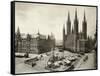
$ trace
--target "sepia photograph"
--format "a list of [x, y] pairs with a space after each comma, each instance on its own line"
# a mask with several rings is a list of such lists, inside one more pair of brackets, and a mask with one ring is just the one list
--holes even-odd
[[13, 24], [15, 30], [14, 33], [14, 45], [15, 47], [13, 51], [14, 51], [15, 67], [15, 74], [19, 74], [36, 73], [40, 73], [59, 72], [75, 71], [92, 70], [96, 70], [98, 65], [97, 64], [97, 6], [87, 5], [64, 4], [56, 3], [51, 3], [31, 2], [25, 2], [15, 1], [14, 4], [15, 21], [14, 26]]

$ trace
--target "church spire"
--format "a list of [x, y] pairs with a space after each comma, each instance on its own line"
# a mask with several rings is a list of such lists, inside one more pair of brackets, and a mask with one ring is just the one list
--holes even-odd
[[20, 30], [18, 26], [17, 32], [17, 36], [20, 37]]
[[67, 34], [68, 36], [71, 32], [71, 25], [70, 14], [68, 10], [68, 14], [67, 23]]
[[75, 11], [75, 18], [77, 21], [77, 8]]
[[85, 13], [85, 9], [84, 12], [84, 21], [86, 21]]
[[77, 41], [79, 37], [78, 34], [78, 22], [77, 13], [77, 9], [76, 8], [75, 13], [74, 26], [74, 32], [75, 38], [74, 47], [75, 47], [74, 51], [77, 51]]
[[68, 10], [68, 21], [70, 21], [70, 14]]
[[18, 26], [17, 33], [18, 34], [20, 34], [20, 30]]
[[84, 15], [83, 19], [82, 28], [83, 38], [86, 39], [87, 37], [87, 23], [85, 15], [85, 11], [84, 10]]
[[16, 35], [18, 40], [21, 40], [21, 35], [19, 27], [18, 27]]
[[77, 13], [77, 9], [75, 10], [75, 14], [74, 25], [74, 31], [77, 36], [78, 34], [78, 22]]

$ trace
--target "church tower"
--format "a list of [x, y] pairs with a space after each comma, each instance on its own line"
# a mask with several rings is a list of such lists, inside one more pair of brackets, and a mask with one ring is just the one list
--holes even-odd
[[70, 15], [68, 11], [68, 15], [67, 24], [67, 34], [68, 36], [71, 32], [71, 24]]
[[82, 24], [82, 27], [83, 39], [87, 39], [87, 23], [85, 15], [85, 10], [84, 12], [84, 16]]
[[63, 24], [63, 49], [65, 49], [65, 26]]
[[16, 33], [15, 46], [15, 51], [17, 51], [17, 52], [22, 50], [22, 40], [20, 31], [19, 26]]
[[78, 34], [78, 20], [77, 15], [77, 11], [76, 9], [75, 14], [74, 25], [74, 32], [77, 36]]
[[17, 31], [16, 36], [18, 40], [21, 40], [21, 35], [19, 27], [18, 27]]
[[20, 31], [19, 26], [17, 30], [17, 35], [20, 35]]
[[75, 13], [74, 26], [74, 52], [77, 52], [77, 46], [78, 34], [78, 20], [77, 15], [77, 11], [76, 9]]

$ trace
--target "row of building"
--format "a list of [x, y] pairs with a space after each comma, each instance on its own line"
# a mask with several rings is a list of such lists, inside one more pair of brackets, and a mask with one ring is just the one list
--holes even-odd
[[20, 33], [20, 29], [18, 28], [16, 33], [15, 34], [15, 52], [26, 53], [42, 53], [46, 52], [51, 51], [51, 49], [55, 47], [55, 39], [53, 34], [51, 32], [51, 35], [45, 36], [47, 35], [43, 35], [38, 32], [38, 33], [34, 35], [28, 34], [27, 35]]

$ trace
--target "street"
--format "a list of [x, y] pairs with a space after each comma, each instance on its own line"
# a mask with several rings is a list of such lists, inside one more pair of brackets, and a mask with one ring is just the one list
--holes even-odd
[[88, 60], [84, 62], [83, 59], [80, 60], [76, 66], [77, 67], [73, 70], [80, 70], [85, 69], [83, 70], [88, 69], [95, 69], [96, 68], [95, 65], [95, 60], [94, 55], [96, 54], [92, 53], [87, 53], [89, 54], [85, 54], [88, 56]]
[[[17, 58], [16, 56], [15, 61], [16, 59], [15, 63], [17, 64], [15, 66], [16, 70], [15, 68], [16, 74], [19, 73], [29, 73], [44, 72], [50, 72], [50, 70], [44, 68], [47, 66], [47, 62], [51, 56], [52, 55], [48, 56], [44, 53], [43, 55], [42, 53], [43, 57], [44, 58], [39, 59], [41, 60], [36, 61], [36, 64], [33, 68], [32, 65], [25, 64], [24, 62], [26, 58]], [[75, 68], [71, 70], [75, 70], [90, 69], [94, 69], [94, 53], [87, 53], [89, 54], [85, 54], [88, 55], [88, 60], [84, 62], [84, 60], [83, 62], [84, 56], [82, 56], [82, 58], [78, 60], [77, 59], [77, 63], [76, 61], [74, 65]], [[64, 53], [62, 52], [55, 51], [55, 54], [66, 57], [67, 56], [75, 55], [75, 53], [72, 53], [68, 51], [64, 51]], [[58, 70], [62, 71], [64, 71], [60, 69], [65, 68], [66, 70], [66, 67], [61, 67], [59, 68], [58, 69]], [[31, 54], [30, 56], [33, 57], [38, 55], [32, 54], [34, 55]]]

